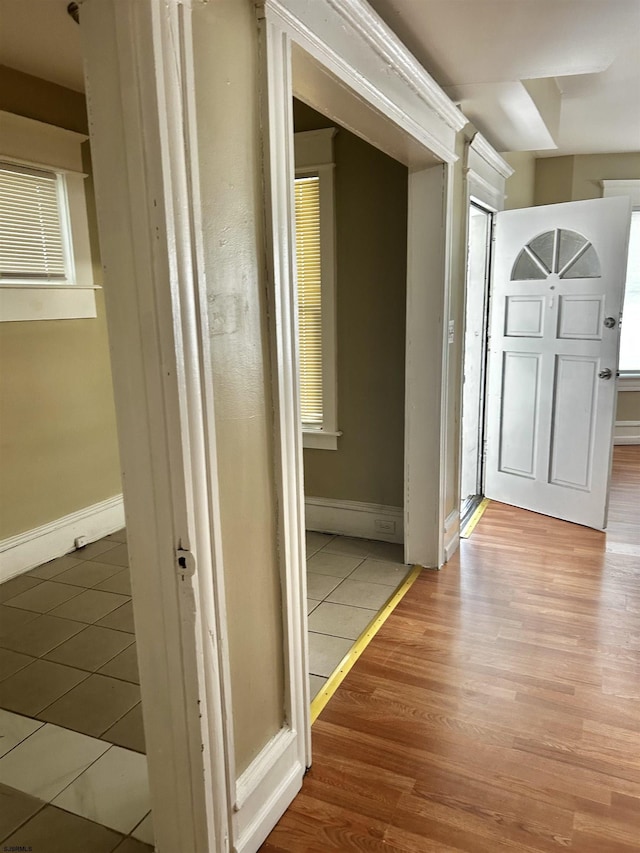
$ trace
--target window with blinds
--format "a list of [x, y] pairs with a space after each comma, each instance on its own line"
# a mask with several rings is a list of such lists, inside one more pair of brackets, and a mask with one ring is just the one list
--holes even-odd
[[61, 195], [60, 178], [56, 173], [34, 169], [6, 163], [0, 163], [0, 281], [6, 281], [26, 283], [65, 282], [68, 277], [67, 253], [60, 207]]
[[299, 321], [300, 380], [301, 418], [303, 426], [320, 429], [323, 424], [323, 372], [322, 327], [321, 260], [320, 198], [320, 180], [318, 176], [295, 178], [295, 202], [297, 281]]

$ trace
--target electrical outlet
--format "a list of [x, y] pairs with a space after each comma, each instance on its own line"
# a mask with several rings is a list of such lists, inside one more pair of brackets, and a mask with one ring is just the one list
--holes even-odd
[[383, 519], [379, 518], [374, 520], [374, 528], [376, 532], [388, 534], [395, 534], [396, 530], [396, 524], [395, 520], [389, 519]]

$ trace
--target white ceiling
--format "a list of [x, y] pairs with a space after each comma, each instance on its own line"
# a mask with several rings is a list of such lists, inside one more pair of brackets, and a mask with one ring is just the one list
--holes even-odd
[[[369, 0], [372, 6], [498, 150], [533, 150], [543, 155], [640, 151], [640, 0]], [[69, 0], [0, 0], [0, 63], [81, 92], [83, 81], [79, 28], [65, 12]]]

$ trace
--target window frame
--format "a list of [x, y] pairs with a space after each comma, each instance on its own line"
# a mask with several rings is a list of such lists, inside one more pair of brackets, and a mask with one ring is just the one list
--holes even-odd
[[333, 139], [338, 129], [333, 128], [294, 133], [295, 167], [295, 178], [319, 177], [320, 215], [322, 363], [323, 415], [322, 425], [318, 427], [302, 423], [303, 447], [309, 449], [338, 450], [338, 439], [342, 434], [338, 427], [337, 396], [337, 322], [336, 299], [336, 243]]
[[0, 160], [10, 166], [47, 172], [56, 176], [60, 216], [61, 235], [65, 254], [66, 279], [58, 281], [7, 279], [0, 281], [0, 322], [68, 319], [85, 319], [97, 317], [95, 291], [99, 288], [94, 283], [84, 183], [87, 176], [82, 169], [82, 143], [89, 139], [86, 135], [0, 110]]
[[[632, 179], [625, 180], [603, 180], [600, 182], [602, 187], [602, 197], [625, 196], [631, 199], [632, 211], [640, 211], [640, 180]], [[640, 364], [637, 369], [620, 371], [618, 378], [618, 386], [620, 391], [640, 391]], [[624, 318], [624, 301], [623, 303], [623, 320]]]

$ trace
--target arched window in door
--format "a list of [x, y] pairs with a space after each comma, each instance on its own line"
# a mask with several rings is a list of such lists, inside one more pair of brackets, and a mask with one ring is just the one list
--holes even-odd
[[531, 240], [520, 252], [514, 264], [511, 275], [511, 281], [538, 280], [546, 279], [550, 274], [556, 274], [562, 279], [597, 278], [601, 277], [601, 269], [597, 252], [591, 243], [582, 235], [575, 231], [559, 228], [541, 233]]

